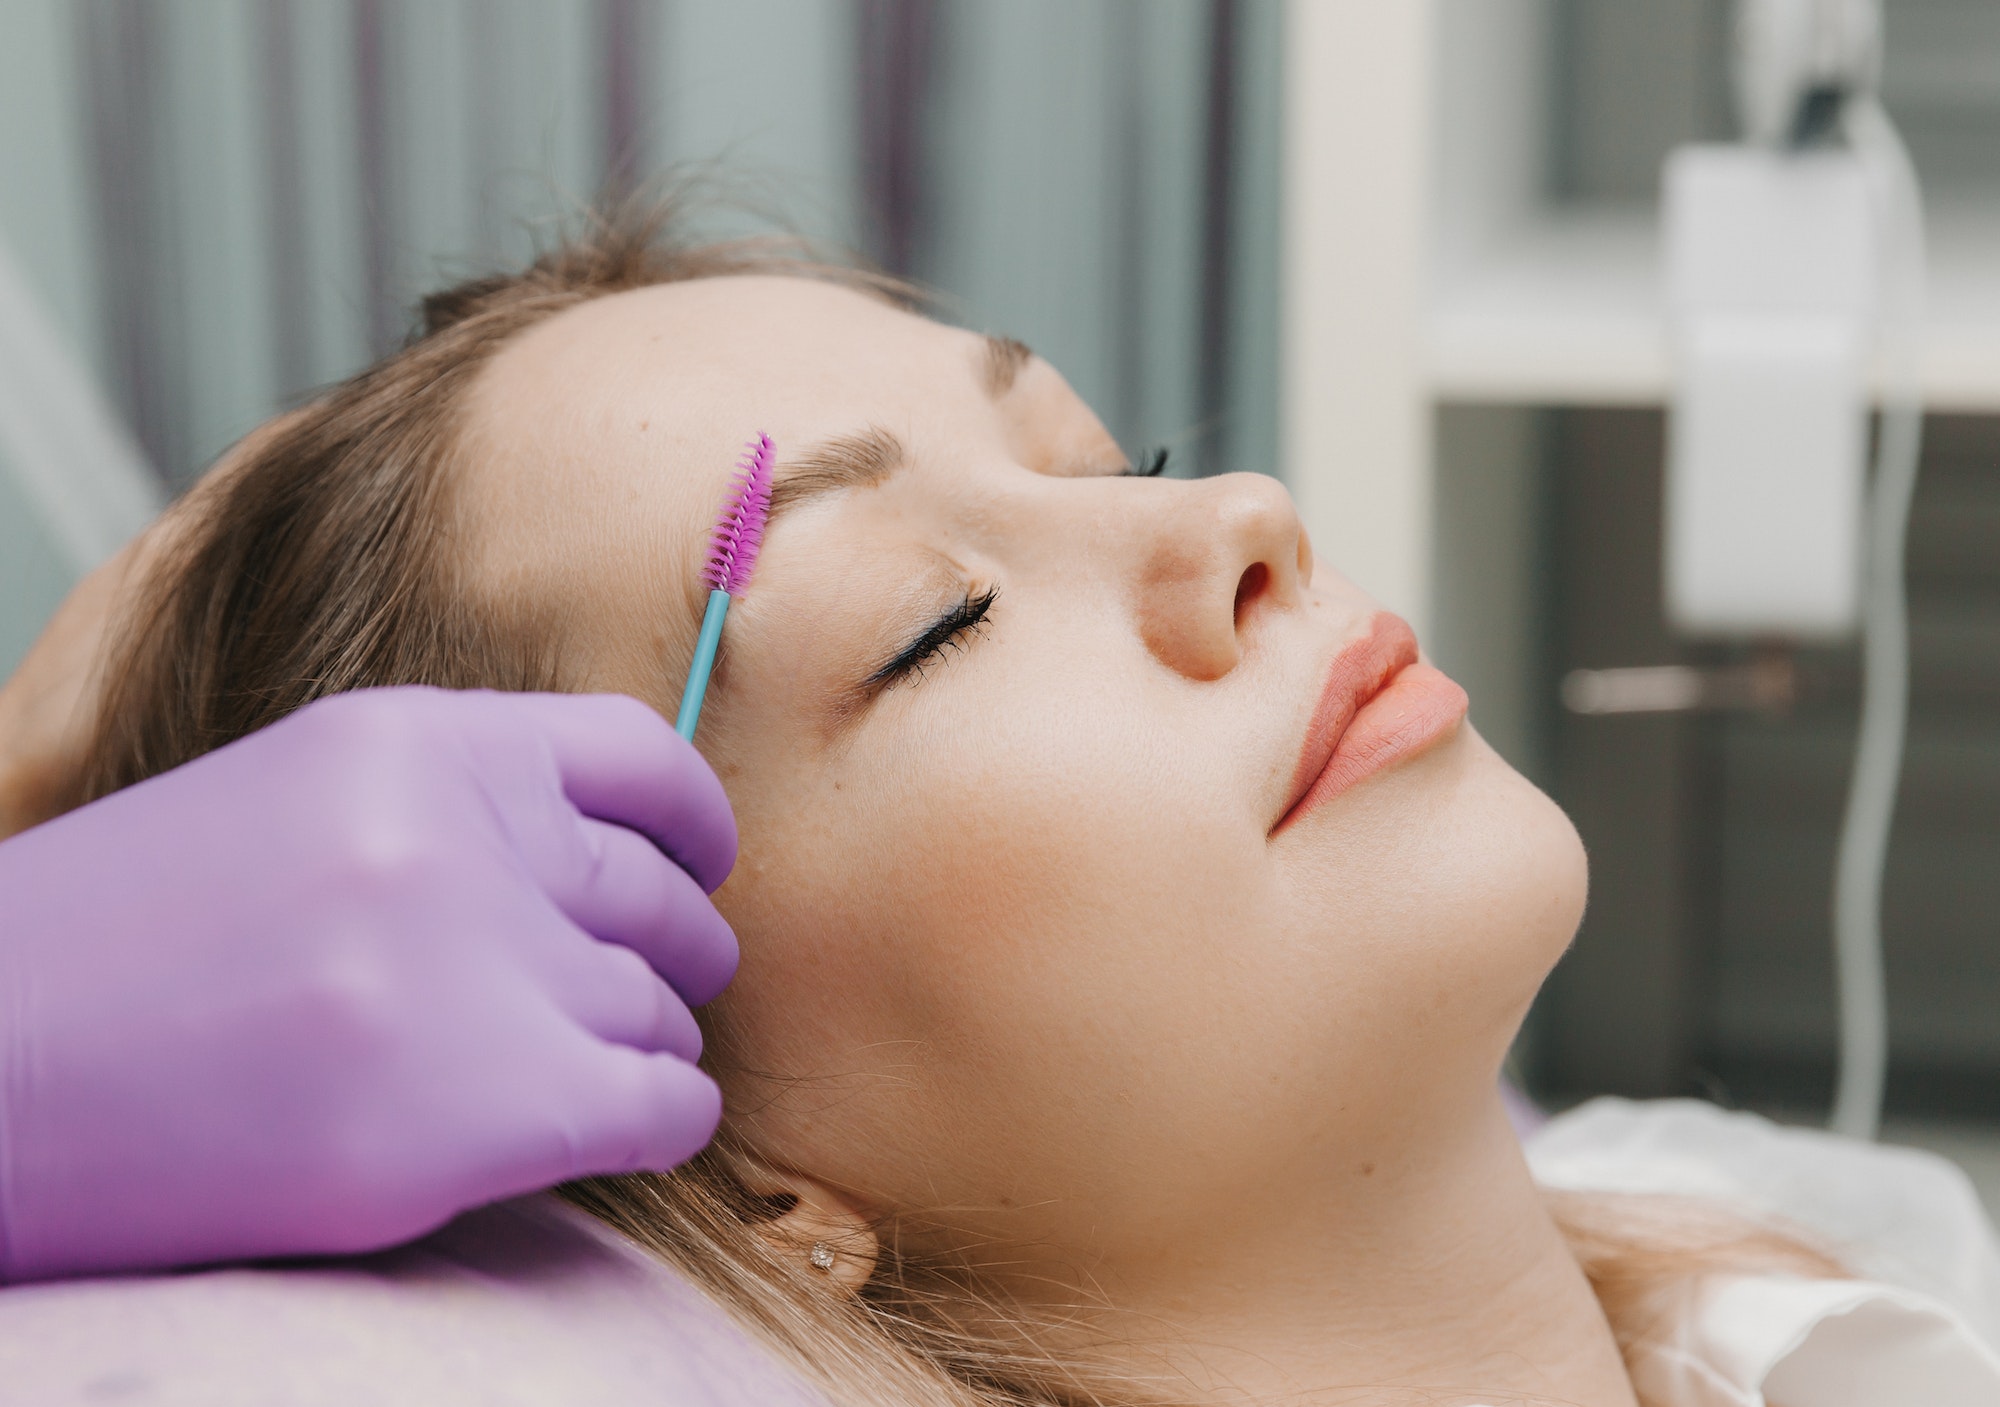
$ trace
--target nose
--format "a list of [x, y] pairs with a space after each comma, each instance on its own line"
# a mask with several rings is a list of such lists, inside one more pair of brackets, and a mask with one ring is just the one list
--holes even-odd
[[1157, 509], [1147, 521], [1139, 546], [1135, 609], [1144, 641], [1155, 658], [1186, 678], [1205, 682], [1221, 678], [1237, 666], [1250, 635], [1270, 612], [1299, 606], [1311, 568], [1311, 551], [1294, 505], [1283, 487], [1267, 476], [1239, 473], [1163, 488]]

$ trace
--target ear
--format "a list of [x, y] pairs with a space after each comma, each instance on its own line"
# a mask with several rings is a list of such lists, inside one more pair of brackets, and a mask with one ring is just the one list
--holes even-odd
[[730, 1155], [731, 1169], [749, 1192], [785, 1209], [755, 1228], [770, 1247], [782, 1257], [795, 1260], [811, 1274], [824, 1277], [830, 1289], [843, 1296], [855, 1296], [875, 1270], [881, 1244], [872, 1223], [852, 1199], [815, 1178], [776, 1167], [748, 1152], [736, 1151]]

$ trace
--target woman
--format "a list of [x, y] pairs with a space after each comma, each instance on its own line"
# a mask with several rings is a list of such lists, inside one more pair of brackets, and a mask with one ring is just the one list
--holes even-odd
[[747, 247], [680, 248], [650, 222], [621, 220], [515, 276], [433, 297], [412, 347], [275, 425], [189, 503], [112, 658], [100, 721], [65, 798], [72, 805], [181, 762], [330, 691], [393, 683], [628, 692], [671, 715], [696, 633], [702, 548], [738, 446], [760, 430], [780, 446], [779, 483], [764, 555], [731, 624], [698, 741], [725, 782], [741, 828], [741, 861], [716, 900], [742, 939], [741, 975], [705, 1022], [730, 1116], [718, 1146], [679, 1174], [590, 1182], [569, 1195], [691, 1273], [838, 1399], [856, 1402], [1170, 1401], [1697, 1402], [1651, 1363], [1697, 1270], [1840, 1274], [1805, 1240], [1688, 1207], [1551, 1200], [1532, 1176], [1496, 1094], [1496, 1070], [1539, 984], [1571, 939], [1584, 901], [1584, 856], [1567, 819], [1463, 724], [1464, 696], [1416, 657], [1407, 629], [1313, 556], [1287, 496], [1266, 477], [1163, 481], [1135, 468], [1057, 372], [1023, 347], [925, 321], [868, 280]]

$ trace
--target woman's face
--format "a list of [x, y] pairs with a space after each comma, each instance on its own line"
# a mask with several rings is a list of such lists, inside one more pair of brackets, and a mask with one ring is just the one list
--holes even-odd
[[1246, 473], [1190, 482], [1129, 476], [1125, 455], [1052, 367], [1012, 346], [935, 324], [838, 286], [746, 276], [632, 291], [566, 312], [509, 347], [482, 377], [473, 409], [466, 503], [470, 552], [488, 592], [564, 605], [560, 626], [577, 685], [632, 692], [673, 713], [699, 613], [701, 550], [744, 442], [762, 430], [777, 443], [780, 504], [748, 592], [734, 607], [700, 735], [737, 808], [742, 858], [717, 900], [743, 940], [741, 974], [721, 1002], [728, 1103], [759, 1151], [889, 1212], [944, 1208], [960, 1234], [1110, 1258], [1145, 1253], [1172, 1229], [1413, 1152], [1478, 1111], [1524, 1007], [1573, 932], [1585, 888], [1579, 844], [1564, 817], [1463, 725], [1452, 686], [1431, 678], [1386, 719], [1417, 746], [1287, 819], [1328, 737], [1313, 720], [1344, 649], [1395, 634], [1371, 600], [1311, 555], [1290, 499], [1273, 479]]

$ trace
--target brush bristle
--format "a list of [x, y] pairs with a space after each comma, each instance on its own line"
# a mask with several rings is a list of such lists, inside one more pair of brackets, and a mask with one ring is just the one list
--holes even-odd
[[714, 529], [704, 580], [711, 590], [724, 590], [732, 596], [740, 595], [753, 570], [761, 544], [771, 499], [774, 450], [770, 436], [761, 434], [747, 444], [732, 484], [730, 496]]

